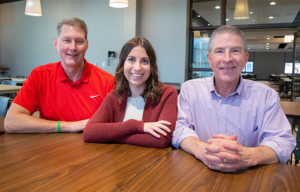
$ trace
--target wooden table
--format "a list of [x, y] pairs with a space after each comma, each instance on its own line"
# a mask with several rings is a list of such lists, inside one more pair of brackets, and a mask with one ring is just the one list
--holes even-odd
[[0, 94], [7, 93], [14, 93], [18, 92], [21, 88], [23, 86], [16, 86], [8, 85], [4, 85], [0, 84]]
[[115, 191], [146, 169], [168, 152], [171, 151], [171, 148], [159, 149], [134, 146], [123, 144], [105, 144], [83, 143], [82, 133], [69, 133], [37, 134], [6, 134], [0, 134], [0, 191], [98, 191]]
[[0, 79], [11, 79], [9, 80], [23, 83], [26, 79], [27, 78], [16, 78], [4, 77], [0, 77]]
[[300, 167], [283, 164], [275, 164], [262, 166], [258, 166], [245, 170], [239, 171], [235, 173], [221, 173], [217, 171], [209, 170], [203, 163], [199, 161], [193, 156], [180, 149], [170, 152], [159, 161], [143, 172], [121, 188], [119, 191], [226, 191], [265, 191], [300, 191]]

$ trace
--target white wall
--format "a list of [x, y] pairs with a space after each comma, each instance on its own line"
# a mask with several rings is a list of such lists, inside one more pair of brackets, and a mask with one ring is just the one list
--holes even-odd
[[[137, 35], [146, 37], [151, 43], [156, 51], [160, 76], [160, 80], [164, 82], [174, 82], [183, 83], [185, 79], [186, 50], [187, 24], [187, 4], [188, 0], [129, 0], [129, 7], [125, 9], [110, 8], [108, 4], [109, 0], [41, 0], [43, 17], [37, 17], [27, 16], [24, 14], [25, 6], [25, 1], [0, 4], [0, 64], [10, 68], [9, 72], [12, 76], [21, 75], [28, 76], [32, 69], [38, 66], [52, 62], [56, 62], [60, 60], [59, 56], [53, 46], [53, 40], [56, 35], [56, 24], [64, 18], [78, 17], [85, 21], [88, 27], [88, 32], [89, 48], [86, 54], [86, 60], [93, 64], [98, 63], [99, 67], [114, 75], [118, 60], [119, 54], [123, 45], [130, 39]], [[113, 59], [111, 66], [102, 67], [102, 62], [107, 62], [107, 50], [116, 51], [117, 58]]]
[[187, 55], [186, 51], [187, 45], [186, 41], [187, 33], [187, 12], [188, 0], [139, 0], [138, 10], [139, 16], [138, 25], [138, 35], [147, 38], [150, 42], [155, 50], [157, 57], [157, 61], [160, 74], [160, 80], [163, 82], [170, 82], [183, 83], [185, 80], [185, 68]]
[[[124, 13], [124, 9], [118, 9], [109, 7], [108, 0], [41, 0], [43, 17], [37, 17], [27, 16], [24, 14], [25, 6], [25, 1], [21, 1], [12, 3], [0, 4], [0, 64], [10, 68], [9, 72], [12, 76], [19, 75], [27, 75], [37, 66], [61, 60], [53, 45], [53, 40], [56, 35], [56, 24], [64, 18], [77, 17], [85, 21], [88, 27], [88, 34], [89, 48], [85, 56], [88, 62], [95, 64], [114, 75], [116, 67], [118, 63], [118, 58], [114, 59], [110, 67], [107, 66], [103, 67], [102, 62], [107, 62], [107, 54], [108, 50], [117, 52], [117, 56], [125, 42], [127, 41], [130, 35], [133, 37], [135, 36], [135, 25], [128, 29], [124, 28], [124, 23], [130, 23], [135, 22], [135, 16], [130, 15], [131, 12], [135, 12], [135, 7], [133, 6], [136, 0], [129, 0], [134, 2]], [[126, 36], [123, 34], [126, 29]]]

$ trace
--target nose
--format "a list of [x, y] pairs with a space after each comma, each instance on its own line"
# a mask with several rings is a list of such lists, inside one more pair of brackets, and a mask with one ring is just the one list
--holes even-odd
[[232, 57], [230, 51], [226, 51], [224, 54], [224, 56], [223, 61], [227, 63], [231, 61], [232, 61]]
[[75, 41], [73, 40], [70, 45], [70, 49], [73, 50], [77, 50], [77, 45]]
[[137, 62], [135, 62], [134, 66], [134, 70], [137, 71], [141, 70], [141, 64], [138, 60]]

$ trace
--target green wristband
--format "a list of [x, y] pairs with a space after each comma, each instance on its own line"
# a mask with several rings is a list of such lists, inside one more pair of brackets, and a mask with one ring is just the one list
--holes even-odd
[[60, 126], [61, 121], [58, 121], [57, 128], [58, 133], [62, 132], [61, 131]]

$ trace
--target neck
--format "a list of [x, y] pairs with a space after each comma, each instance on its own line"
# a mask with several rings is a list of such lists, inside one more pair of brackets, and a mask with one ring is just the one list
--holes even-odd
[[145, 88], [145, 84], [140, 86], [129, 85], [131, 92], [132, 95], [130, 96], [134, 98], [140, 97], [142, 93], [143, 93]]
[[84, 66], [84, 61], [82, 61], [82, 63], [78, 66], [70, 68], [72, 67], [68, 67], [63, 65], [62, 66], [67, 76], [72, 82], [76, 82], [79, 78], [80, 79], [81, 76], [83, 72], [84, 68], [85, 64]]
[[214, 84], [216, 92], [222, 96], [223, 98], [227, 98], [227, 96], [228, 96], [234, 92], [235, 92], [239, 84], [240, 80], [239, 80], [236, 82], [229, 83], [223, 82], [218, 82], [215, 80], [214, 79]]

